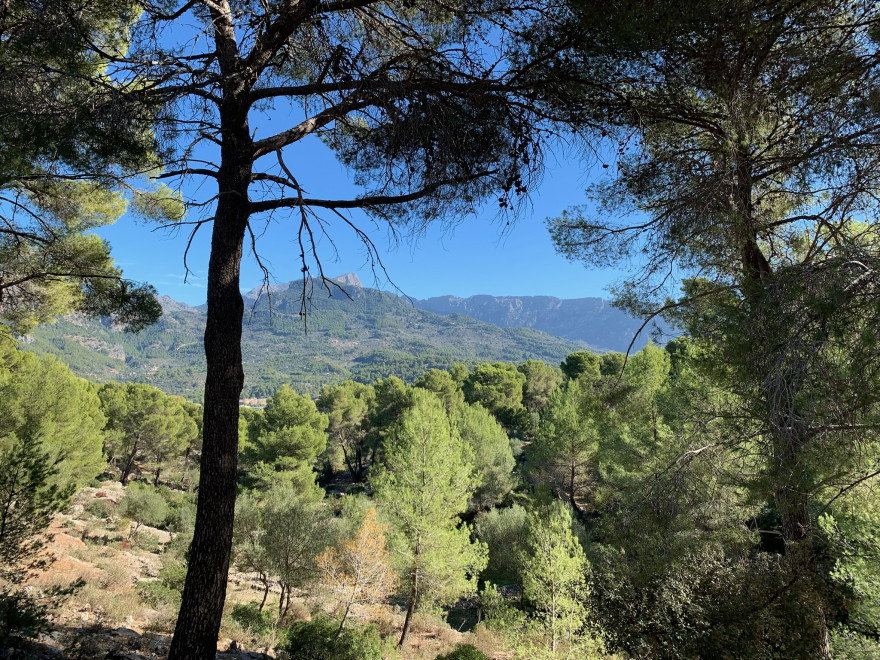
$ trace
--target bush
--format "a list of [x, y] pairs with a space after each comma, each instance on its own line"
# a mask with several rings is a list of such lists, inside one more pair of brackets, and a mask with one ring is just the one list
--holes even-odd
[[118, 509], [120, 515], [135, 520], [136, 527], [143, 525], [154, 527], [164, 526], [169, 510], [167, 503], [160, 493], [150, 486], [142, 483], [134, 482], [127, 487], [125, 497], [120, 501]]
[[478, 650], [476, 647], [470, 644], [461, 644], [460, 642], [452, 652], [444, 655], [438, 655], [436, 660], [489, 660], [487, 655]]
[[272, 616], [266, 611], [261, 611], [256, 603], [248, 603], [244, 604], [236, 604], [233, 608], [230, 616], [236, 622], [244, 628], [255, 634], [262, 635], [269, 631], [272, 626]]
[[526, 535], [527, 512], [525, 508], [518, 505], [503, 509], [493, 509], [477, 516], [474, 528], [476, 536], [489, 546], [489, 561], [481, 576], [483, 580], [501, 584], [515, 583], [519, 581], [520, 568], [517, 553]]
[[107, 500], [99, 499], [93, 499], [86, 502], [84, 506], [85, 511], [95, 518], [102, 519], [108, 518], [112, 515], [113, 507]]
[[159, 571], [159, 580], [138, 583], [140, 594], [146, 603], [152, 607], [157, 607], [164, 604], [179, 607], [187, 569], [185, 564], [181, 562], [170, 561]]
[[33, 637], [47, 629], [46, 608], [41, 606], [31, 597], [23, 591], [0, 591], [0, 649], [15, 648], [17, 642], [24, 638]]
[[150, 553], [158, 553], [160, 549], [160, 543], [158, 537], [154, 534], [150, 532], [137, 532], [133, 537], [132, 542], [135, 547]]
[[337, 637], [338, 624], [335, 620], [324, 617], [319, 617], [310, 621], [295, 623], [288, 629], [283, 649], [298, 660], [382, 660], [382, 643], [376, 627], [371, 625], [360, 629], [346, 629]]

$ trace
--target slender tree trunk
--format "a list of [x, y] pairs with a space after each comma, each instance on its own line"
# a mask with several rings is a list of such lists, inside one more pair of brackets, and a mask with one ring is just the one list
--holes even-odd
[[196, 521], [182, 603], [168, 660], [212, 660], [216, 654], [216, 644], [224, 606], [232, 542], [237, 472], [239, 400], [244, 380], [241, 349], [242, 320], [244, 307], [239, 284], [243, 241], [249, 215], [248, 187], [250, 183], [253, 147], [247, 121], [247, 104], [243, 98], [237, 98], [234, 90], [227, 90], [220, 111], [222, 132], [221, 165], [218, 175], [219, 194], [214, 220], [208, 275], [207, 316], [204, 340], [207, 368], [203, 414], [203, 445]]
[[262, 599], [258, 609], [261, 613], [262, 611], [267, 599], [270, 587], [269, 581], [266, 575], [261, 574], [261, 580], [264, 586], [264, 591]]
[[341, 620], [340, 625], [336, 633], [335, 638], [338, 638], [341, 634], [344, 628], [345, 623], [351, 607], [352, 602], [348, 602], [345, 609], [343, 616]]
[[131, 452], [121, 473], [120, 480], [121, 485], [125, 486], [128, 478], [134, 466], [134, 460], [136, 456], [139, 445], [140, 436], [135, 441], [135, 442]]
[[412, 617], [416, 604], [418, 596], [418, 568], [416, 568], [413, 573], [413, 579], [410, 596], [410, 600], [401, 636], [397, 646], [398, 649], [402, 648], [410, 626]]
[[183, 458], [183, 462], [181, 478], [181, 489], [186, 490], [185, 486], [186, 478], [189, 466], [189, 460], [192, 448], [188, 447]]
[[344, 439], [340, 436], [339, 440], [341, 448], [343, 452], [344, 460], [346, 466], [355, 482], [359, 481], [357, 471], [351, 461], [348, 453]]

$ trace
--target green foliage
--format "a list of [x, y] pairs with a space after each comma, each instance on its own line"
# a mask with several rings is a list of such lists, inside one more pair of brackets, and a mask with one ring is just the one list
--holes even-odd
[[138, 584], [140, 594], [147, 604], [153, 607], [157, 607], [164, 604], [179, 607], [185, 580], [187, 567], [185, 562], [175, 560], [165, 555], [163, 559], [163, 566], [158, 575], [158, 580], [145, 581]]
[[135, 330], [156, 320], [161, 313], [153, 288], [125, 282], [109, 256], [109, 244], [87, 230], [114, 222], [125, 210], [123, 178], [154, 166], [156, 145], [149, 129], [155, 116], [148, 103], [128, 107], [119, 103], [119, 93], [105, 76], [106, 61], [94, 53], [94, 43], [115, 52], [136, 15], [131, 4], [114, 0], [88, 0], [71, 13], [65, 3], [51, 1], [35, 4], [23, 2], [7, 2], [0, 20], [0, 121], [0, 214], [3, 228], [0, 232], [0, 296], [3, 300], [0, 318], [21, 333], [61, 313], [77, 309], [96, 315], [114, 314], [117, 320]]
[[317, 409], [328, 416], [328, 434], [332, 441], [327, 451], [337, 449], [342, 455], [342, 460], [354, 481], [363, 481], [367, 467], [369, 450], [375, 446], [369, 442], [368, 415], [375, 399], [375, 393], [372, 387], [349, 381], [337, 386], [325, 386], [316, 402]]
[[524, 597], [532, 603], [549, 639], [550, 650], [555, 653], [561, 643], [567, 644], [570, 653], [585, 642], [583, 630], [588, 618], [586, 577], [588, 565], [583, 549], [571, 530], [572, 524], [571, 512], [563, 503], [556, 501], [548, 505], [538, 507], [529, 513], [527, 523], [527, 538], [519, 557]]
[[153, 472], [153, 483], [158, 486], [161, 474], [182, 456], [186, 462], [188, 455], [199, 443], [199, 428], [186, 402], [179, 397], [171, 397], [154, 387], [142, 384], [122, 384], [108, 383], [99, 390], [103, 410], [108, 419], [105, 429], [105, 448], [109, 462], [120, 469], [120, 482], [124, 485], [131, 474], [141, 466]]
[[[13, 340], [0, 331], [0, 645], [5, 648], [13, 647], [20, 638], [33, 636], [45, 628], [48, 610], [75, 587], [57, 588], [38, 595], [18, 587], [31, 569], [46, 568], [51, 558], [42, 553], [43, 541], [38, 535], [47, 527], [52, 517], [66, 506], [75, 488], [96, 475], [99, 470], [95, 462], [95, 430], [102, 422], [93, 394], [85, 384], [54, 360], [17, 353]], [[44, 377], [56, 377], [57, 381], [44, 381]]]
[[470, 501], [470, 508], [475, 509], [490, 508], [500, 502], [513, 488], [515, 483], [512, 473], [515, 463], [508, 436], [502, 427], [482, 406], [460, 403], [451, 413], [450, 420], [455, 433], [468, 445], [474, 469], [482, 477]]
[[119, 515], [133, 520], [136, 524], [132, 531], [132, 535], [136, 532], [138, 527], [142, 525], [153, 527], [163, 527], [169, 514], [169, 508], [164, 498], [154, 487], [138, 482], [132, 482], [126, 489], [125, 495], [118, 505], [118, 511]]
[[104, 462], [101, 453], [101, 428], [104, 422], [97, 399], [85, 382], [77, 378], [62, 364], [51, 358], [39, 358], [23, 353], [17, 353], [11, 340], [0, 336], [0, 437], [9, 443], [20, 442], [27, 438], [39, 443], [51, 463], [55, 463], [57, 468], [50, 480], [62, 490], [75, 489], [100, 473]]
[[450, 372], [432, 368], [415, 381], [414, 385], [432, 392], [443, 401], [446, 408], [450, 413], [464, 402], [464, 395], [462, 391], [462, 382], [455, 380]]
[[479, 365], [472, 370], [463, 384], [463, 389], [466, 401], [471, 404], [478, 403], [491, 412], [496, 413], [502, 409], [516, 409], [522, 407], [523, 395], [523, 390], [526, 380], [526, 376], [518, 371], [514, 365], [497, 362], [496, 363]]
[[530, 413], [539, 413], [546, 405], [550, 396], [562, 382], [562, 375], [559, 370], [538, 360], [529, 360], [517, 367], [518, 371], [524, 374], [526, 378], [523, 388], [523, 404]]
[[[713, 657], [830, 657], [827, 632], [835, 617], [860, 619], [872, 606], [856, 555], [875, 555], [876, 541], [841, 511], [823, 523], [818, 519], [849, 491], [874, 490], [880, 445], [877, 436], [878, 400], [876, 330], [880, 313], [875, 277], [880, 260], [877, 236], [877, 77], [876, 2], [846, 1], [796, 4], [749, 2], [658, 3], [637, 1], [609, 9], [581, 2], [559, 33], [580, 43], [550, 66], [556, 76], [561, 68], [596, 80], [581, 100], [586, 124], [599, 127], [617, 153], [616, 174], [592, 189], [593, 207], [577, 209], [549, 224], [561, 253], [595, 266], [619, 263], [640, 249], [642, 268], [617, 290], [618, 304], [644, 315], [662, 308], [693, 337], [691, 373], [674, 370], [691, 381], [677, 413], [665, 415], [672, 433], [646, 416], [634, 417], [630, 433], [618, 437], [627, 466], [611, 478], [626, 489], [642, 489], [654, 507], [639, 506], [632, 498], [616, 532], [630, 525], [653, 537], [666, 562], [630, 537], [625, 549], [634, 574], [650, 570], [655, 582], [678, 594], [675, 615], [663, 609], [680, 638], [662, 633], [652, 642], [647, 631], [624, 647], [628, 653]], [[777, 518], [773, 529], [765, 529], [760, 548], [783, 552], [783, 560], [756, 552], [744, 526], [756, 526], [765, 501]], [[651, 483], [635, 464], [664, 451], [664, 445], [677, 448]], [[707, 602], [689, 589], [696, 583], [716, 594], [726, 582], [728, 596]], [[700, 273], [671, 301], [674, 273]], [[620, 599], [620, 624], [634, 601], [635, 590]], [[838, 564], [825, 554], [834, 528], [832, 548], [849, 556]], [[676, 525], [679, 534], [665, 534], [644, 521]], [[846, 563], [855, 572], [835, 583], [833, 568], [846, 575]], [[760, 618], [748, 609], [766, 598]], [[664, 411], [655, 405], [646, 408], [658, 419]], [[645, 430], [656, 430], [653, 447]], [[852, 597], [844, 615], [837, 608]]]
[[569, 381], [552, 394], [545, 409], [534, 441], [529, 450], [531, 478], [546, 482], [558, 492], [565, 495], [573, 506], [577, 507], [577, 500], [583, 498], [597, 468], [597, 455], [599, 448], [600, 432], [597, 417], [603, 411], [588, 375]]
[[238, 510], [241, 516], [235, 523], [236, 557], [242, 566], [259, 573], [268, 591], [268, 577], [274, 577], [282, 588], [278, 606], [279, 620], [283, 620], [289, 608], [292, 589], [301, 587], [317, 576], [316, 557], [332, 540], [332, 529], [327, 508], [311, 499], [311, 493], [303, 493], [287, 481], [272, 485], [261, 504], [253, 498], [243, 498]]
[[327, 438], [325, 431], [328, 424], [328, 416], [318, 412], [315, 403], [307, 396], [298, 394], [285, 384], [272, 397], [261, 414], [253, 417], [248, 427], [249, 443], [242, 456], [243, 479], [246, 485], [268, 489], [277, 479], [287, 479], [309, 489], [314, 480], [311, 470], [316, 458], [326, 448]]
[[340, 631], [337, 622], [325, 617], [315, 617], [310, 621], [294, 623], [286, 632], [286, 641], [282, 644], [283, 649], [293, 657], [304, 660], [382, 660], [382, 641], [375, 626], [367, 626], [360, 629], [348, 628]]
[[520, 583], [520, 573], [519, 550], [527, 539], [527, 509], [521, 505], [516, 504], [507, 508], [495, 508], [479, 513], [474, 523], [475, 536], [488, 546], [488, 564], [480, 577], [484, 580], [497, 584]]
[[15, 648], [22, 638], [35, 638], [40, 633], [48, 629], [48, 622], [46, 608], [37, 603], [31, 596], [20, 590], [12, 591], [0, 588], [0, 651]]
[[457, 515], [467, 510], [467, 502], [478, 482], [473, 473], [470, 449], [452, 429], [444, 406], [437, 396], [417, 388], [412, 394], [413, 407], [405, 412], [384, 444], [383, 464], [371, 480], [374, 491], [397, 526], [398, 533], [392, 536], [391, 546], [400, 562], [400, 574], [411, 585], [410, 610], [421, 593], [429, 601], [449, 602], [475, 590], [476, 578], [486, 564], [485, 547], [479, 543], [472, 543], [467, 527], [460, 522]]
[[458, 643], [454, 650], [446, 654], [438, 655], [435, 660], [490, 660], [487, 656], [471, 644]]
[[265, 634], [271, 630], [273, 623], [271, 615], [267, 612], [262, 610], [254, 603], [239, 603], [234, 605], [230, 615], [232, 619], [254, 634]]
[[582, 377], [588, 382], [593, 382], [599, 379], [603, 362], [602, 357], [589, 351], [584, 350], [571, 353], [560, 365], [560, 369], [567, 379], [577, 379]]

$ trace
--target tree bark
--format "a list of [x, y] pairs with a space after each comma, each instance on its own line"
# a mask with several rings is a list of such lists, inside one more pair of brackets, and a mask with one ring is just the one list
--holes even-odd
[[237, 469], [239, 400], [244, 380], [241, 347], [242, 320], [244, 307], [239, 284], [243, 241], [249, 215], [248, 187], [251, 175], [253, 147], [247, 121], [247, 104], [232, 91], [220, 108], [223, 136], [218, 184], [219, 194], [214, 220], [208, 275], [207, 318], [204, 340], [207, 368], [203, 414], [203, 443], [197, 512], [187, 574], [180, 611], [168, 660], [212, 660], [216, 654], [216, 645], [225, 599], [233, 529]]
[[400, 639], [397, 645], [398, 649], [402, 648], [410, 626], [413, 613], [415, 608], [418, 595], [418, 568], [416, 568], [413, 573], [413, 580], [410, 597], [410, 600]]
[[135, 441], [133, 448], [122, 471], [120, 478], [120, 482], [122, 486], [126, 486], [126, 482], [134, 466], [134, 460], [138, 449], [140, 437], [138, 437]]
[[[804, 628], [799, 631], [803, 651], [809, 657], [831, 660], [831, 651], [826, 619], [816, 584], [818, 567], [814, 546], [814, 529], [808, 507], [812, 488], [806, 463], [809, 452], [808, 441], [797, 419], [795, 400], [802, 387], [798, 373], [787, 373], [783, 358], [788, 341], [781, 326], [784, 321], [768, 319], [760, 310], [775, 307], [774, 302], [768, 299], [769, 289], [767, 282], [774, 272], [753, 236], [747, 236], [742, 249], [744, 284], [743, 289], [747, 303], [758, 313], [751, 315], [758, 320], [751, 341], [759, 358], [755, 361], [764, 372], [755, 375], [764, 380], [764, 402], [773, 449], [772, 466], [769, 474], [780, 519], [787, 564], [794, 580], [792, 588], [802, 593], [798, 599], [808, 608], [813, 604], [816, 609], [805, 618]], [[771, 354], [760, 356], [770, 347]]]

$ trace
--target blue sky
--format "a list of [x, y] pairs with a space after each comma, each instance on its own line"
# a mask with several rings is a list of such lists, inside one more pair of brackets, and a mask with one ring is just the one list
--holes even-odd
[[[469, 217], [450, 230], [433, 227], [415, 240], [402, 240], [395, 246], [381, 225], [370, 232], [389, 275], [402, 292], [416, 299], [450, 294], [462, 297], [479, 294], [502, 295], [548, 295], [564, 298], [607, 296], [606, 286], [622, 278], [620, 272], [590, 270], [556, 255], [545, 226], [545, 219], [572, 205], [583, 203], [590, 173], [577, 159], [548, 156], [545, 175], [518, 224], [506, 229], [497, 222], [492, 207], [475, 217]], [[205, 302], [205, 285], [211, 226], [204, 226], [194, 242], [187, 260], [191, 271], [185, 283], [183, 257], [188, 235], [185, 229], [170, 233], [125, 216], [115, 224], [98, 232], [111, 243], [113, 256], [128, 278], [152, 283], [160, 293], [195, 306]], [[306, 191], [313, 196], [354, 194], [359, 190], [351, 183], [349, 175], [330, 150], [316, 140], [303, 146], [288, 160]], [[376, 281], [362, 247], [347, 230], [330, 227], [336, 251], [325, 240], [321, 246], [325, 273], [334, 276], [349, 272], [357, 273], [365, 285], [389, 290], [393, 287], [381, 273]], [[275, 282], [287, 282], [300, 276], [293, 222], [287, 226], [281, 214], [273, 220], [259, 239], [258, 248]], [[242, 290], [248, 290], [260, 284], [261, 273], [254, 259], [247, 254], [242, 265]], [[192, 188], [186, 191], [190, 196], [209, 196], [214, 182], [205, 182], [201, 189]]]

